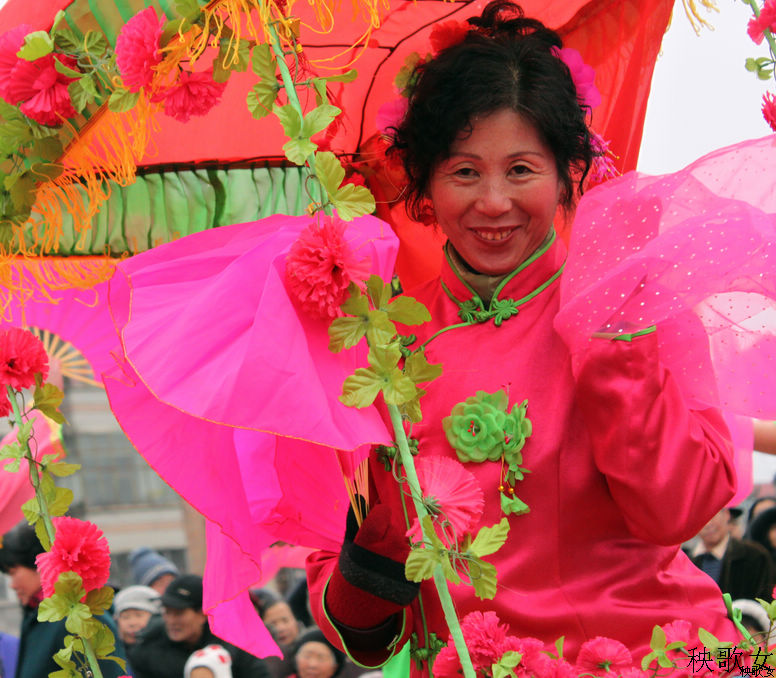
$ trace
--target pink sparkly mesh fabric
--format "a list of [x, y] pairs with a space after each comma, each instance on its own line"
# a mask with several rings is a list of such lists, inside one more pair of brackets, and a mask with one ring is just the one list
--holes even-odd
[[648, 176], [633, 172], [591, 190], [581, 199], [575, 218], [567, 265], [562, 281], [561, 309], [555, 321], [557, 329], [574, 353], [581, 351], [594, 332], [633, 332], [656, 324], [662, 361], [672, 371], [692, 407], [719, 407], [728, 414], [776, 419], [776, 288], [776, 135], [716, 150], [677, 173], [661, 176]]

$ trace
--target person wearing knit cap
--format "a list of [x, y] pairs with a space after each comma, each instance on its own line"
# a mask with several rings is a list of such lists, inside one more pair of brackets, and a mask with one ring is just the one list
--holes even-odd
[[161, 613], [160, 595], [151, 587], [139, 585], [134, 585], [121, 590], [114, 598], [114, 617], [118, 626], [119, 636], [126, 646], [134, 645], [138, 634], [145, 628], [153, 616]]
[[265, 661], [217, 637], [209, 627], [207, 615], [203, 610], [203, 578], [194, 574], [184, 574], [174, 579], [161, 596], [162, 614], [160, 619], [153, 619], [140, 635], [137, 642], [129, 650], [129, 657], [135, 678], [170, 678], [183, 676], [187, 660], [196, 651], [211, 645], [222, 645], [231, 656], [231, 674], [236, 678], [270, 678], [270, 673]]
[[313, 628], [308, 630], [298, 639], [294, 656], [295, 678], [333, 678], [340, 676], [345, 662], [345, 654], [330, 643], [318, 628]]
[[180, 574], [178, 568], [169, 560], [149, 547], [140, 547], [132, 551], [129, 555], [129, 563], [133, 578], [135, 584], [152, 587], [160, 594], [163, 594], [170, 582]]
[[232, 661], [229, 653], [223, 646], [212, 644], [194, 652], [187, 661], [184, 668], [184, 678], [232, 678], [232, 673], [231, 669]]

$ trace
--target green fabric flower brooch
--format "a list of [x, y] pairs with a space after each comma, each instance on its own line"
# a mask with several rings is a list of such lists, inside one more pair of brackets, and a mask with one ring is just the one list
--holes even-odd
[[532, 434], [532, 423], [526, 416], [527, 400], [507, 411], [509, 398], [502, 389], [494, 393], [481, 391], [454, 406], [449, 416], [443, 419], [442, 423], [448, 442], [455, 449], [460, 462], [502, 462], [501, 482], [499, 486], [502, 512], [520, 514], [529, 512], [530, 508], [514, 494], [514, 484], [523, 479], [528, 470], [521, 467], [523, 460], [522, 451], [526, 438]]

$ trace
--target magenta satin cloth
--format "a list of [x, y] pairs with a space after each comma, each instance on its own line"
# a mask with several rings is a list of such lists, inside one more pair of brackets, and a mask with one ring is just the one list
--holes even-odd
[[[421, 455], [456, 456], [440, 423], [456, 404], [480, 391], [507, 390], [510, 407], [526, 400], [533, 431], [523, 447], [523, 464], [531, 472], [516, 485], [516, 495], [531, 507], [529, 514], [509, 516], [510, 532], [505, 546], [487, 560], [498, 568], [498, 590], [493, 600], [478, 601], [471, 586], [450, 586], [459, 618], [474, 610], [494, 610], [514, 635], [540, 637], [550, 650], [557, 637], [565, 636], [564, 656], [573, 660], [582, 642], [600, 635], [618, 639], [631, 649], [638, 661], [647, 652], [653, 626], [682, 618], [727, 638], [734, 638], [717, 585], [689, 561], [676, 545], [691, 537], [732, 497], [735, 487], [732, 449], [720, 414], [714, 410], [692, 411], [669, 372], [659, 362], [655, 334], [641, 337], [632, 343], [597, 339], [577, 361], [578, 375], [572, 373], [572, 355], [552, 325], [560, 303], [560, 283], [558, 279], [518, 308], [518, 313], [497, 327], [492, 320], [445, 331], [428, 343], [425, 354], [430, 363], [443, 363], [443, 376], [427, 385], [428, 394], [421, 399], [424, 420], [412, 427]], [[555, 275], [565, 259], [565, 247], [559, 240], [508, 283], [500, 298], [523, 299]], [[422, 341], [440, 329], [461, 323], [457, 307], [436, 280], [417, 290], [407, 292], [428, 306], [433, 321], [416, 331]], [[323, 589], [337, 561], [337, 553], [320, 552], [308, 558], [308, 575], [314, 616], [332, 642], [339, 642], [321, 607]], [[485, 495], [485, 512], [477, 527], [494, 525], [503, 518], [499, 502], [500, 462], [466, 463], [465, 468], [475, 475]], [[403, 522], [398, 485], [380, 462], [370, 457], [370, 472], [379, 498]], [[430, 580], [421, 585], [429, 630], [447, 638], [446, 626]], [[446, 265], [441, 279], [459, 303], [471, 299], [471, 293]], [[423, 637], [417, 601], [409, 608], [405, 640], [412, 630]], [[370, 665], [380, 662], [386, 653], [374, 652], [354, 655]]]
[[[278, 651], [248, 603], [247, 589], [261, 579], [262, 552], [277, 540], [317, 548], [337, 548], [341, 540], [348, 501], [335, 449], [352, 450], [353, 464], [365, 456], [369, 444], [391, 440], [376, 409], [348, 409], [338, 401], [343, 380], [366, 360], [363, 347], [335, 354], [328, 351], [327, 322], [308, 318], [289, 297], [284, 282], [286, 253], [312, 218], [278, 215], [258, 221], [202, 232], [138, 255], [120, 264], [109, 288], [109, 304], [124, 350], [124, 360], [105, 380], [111, 407], [125, 433], [160, 476], [208, 520], [204, 605], [210, 614], [214, 632], [260, 656]], [[369, 256], [372, 272], [390, 280], [398, 244], [389, 226], [371, 216], [350, 222], [345, 234], [359, 258]]]

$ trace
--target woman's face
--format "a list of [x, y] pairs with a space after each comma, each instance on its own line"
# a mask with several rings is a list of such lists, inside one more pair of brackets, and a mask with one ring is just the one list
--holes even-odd
[[316, 641], [309, 641], [300, 647], [296, 654], [296, 662], [299, 678], [331, 678], [336, 673], [337, 665], [334, 655], [328, 646], [323, 643]]
[[266, 610], [264, 617], [264, 622], [270, 632], [277, 643], [281, 645], [289, 645], [295, 641], [298, 635], [299, 629], [299, 625], [287, 603], [281, 601], [273, 605]]
[[471, 135], [461, 134], [452, 145], [449, 158], [442, 160], [431, 175], [429, 194], [439, 224], [454, 248], [472, 268], [479, 272], [494, 275], [509, 273], [522, 263], [543, 243], [549, 232], [559, 201], [560, 185], [554, 156], [533, 125], [511, 109], [502, 109], [473, 121]]

